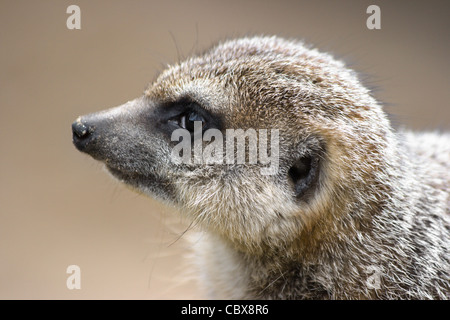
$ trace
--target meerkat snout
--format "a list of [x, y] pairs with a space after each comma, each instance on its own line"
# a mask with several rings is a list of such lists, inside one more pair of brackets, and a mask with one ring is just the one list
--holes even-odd
[[103, 162], [114, 177], [135, 189], [174, 205], [204, 234], [195, 244], [200, 277], [212, 298], [336, 299], [353, 298], [417, 298], [450, 298], [449, 188], [450, 135], [417, 134], [393, 130], [380, 104], [361, 83], [355, 73], [330, 55], [296, 41], [290, 41], [276, 37], [253, 37], [224, 42], [204, 53], [169, 67], [148, 88], [141, 97], [115, 108], [79, 118], [72, 125], [74, 145], [80, 150]]

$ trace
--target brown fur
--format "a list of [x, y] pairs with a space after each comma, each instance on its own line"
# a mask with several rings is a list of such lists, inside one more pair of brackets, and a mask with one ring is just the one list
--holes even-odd
[[[109, 129], [106, 137], [112, 132], [126, 142], [113, 145], [108, 137], [95, 150], [96, 158], [105, 161], [119, 179], [152, 196], [158, 196], [177, 206], [200, 227], [204, 234], [196, 245], [201, 276], [212, 298], [339, 299], [381, 298], [386, 299], [447, 299], [450, 293], [449, 230], [449, 187], [450, 139], [448, 135], [423, 135], [394, 131], [380, 105], [360, 82], [355, 73], [329, 55], [308, 47], [302, 43], [273, 37], [256, 37], [224, 42], [204, 54], [168, 68], [147, 90], [144, 97], [114, 111], [114, 129]], [[280, 129], [280, 168], [275, 176], [261, 176], [260, 165], [173, 166], [169, 160], [170, 144], [158, 134], [148, 133], [142, 123], [143, 115], [152, 113], [155, 105], [169, 105], [187, 97], [222, 118], [225, 128]], [[320, 172], [318, 180], [301, 199], [295, 196], [288, 173], [295, 160], [312, 154], [320, 159]], [[97, 117], [80, 118], [88, 123]], [[376, 276], [375, 286], [369, 283]], [[142, 150], [154, 155], [149, 158]], [[154, 178], [145, 180], [141, 176]]]

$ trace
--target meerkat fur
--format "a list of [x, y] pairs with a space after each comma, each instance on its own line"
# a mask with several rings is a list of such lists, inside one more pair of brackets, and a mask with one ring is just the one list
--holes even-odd
[[[135, 189], [175, 206], [198, 227], [202, 235], [195, 243], [196, 261], [202, 282], [211, 298], [232, 299], [450, 299], [450, 243], [449, 200], [450, 134], [420, 133], [393, 129], [381, 105], [361, 83], [356, 73], [331, 56], [301, 42], [263, 36], [226, 41], [201, 54], [169, 67], [148, 87], [143, 96], [116, 108], [81, 117], [73, 124], [74, 142], [78, 149], [103, 162], [115, 177]], [[225, 129], [279, 129], [279, 168], [275, 175], [260, 174], [261, 164], [174, 164], [170, 157], [174, 142], [170, 138], [171, 132], [191, 119], [201, 119], [205, 125], [226, 133]], [[181, 115], [189, 109], [188, 118]]]

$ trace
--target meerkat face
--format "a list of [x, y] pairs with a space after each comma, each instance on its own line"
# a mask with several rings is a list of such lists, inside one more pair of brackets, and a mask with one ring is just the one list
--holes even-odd
[[[355, 150], [354, 143], [365, 139], [364, 132], [381, 132], [386, 123], [377, 104], [360, 84], [354, 74], [328, 55], [306, 47], [302, 44], [273, 37], [257, 37], [226, 42], [199, 56], [168, 68], [145, 92], [143, 96], [116, 108], [78, 118], [73, 124], [73, 142], [78, 149], [103, 162], [114, 177], [137, 190], [175, 205], [198, 224], [230, 240], [243, 250], [254, 250], [289, 240], [321, 215], [326, 214], [329, 203], [338, 201], [349, 180], [363, 177], [356, 177], [354, 168], [365, 151]], [[366, 140], [369, 152], [377, 152]]]

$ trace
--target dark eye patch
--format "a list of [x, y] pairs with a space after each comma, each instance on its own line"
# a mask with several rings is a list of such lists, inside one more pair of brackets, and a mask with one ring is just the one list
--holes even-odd
[[163, 103], [156, 107], [153, 118], [157, 121], [157, 127], [170, 137], [173, 131], [180, 128], [188, 130], [193, 134], [195, 121], [202, 121], [202, 132], [214, 128], [219, 130], [223, 129], [222, 123], [223, 123], [221, 115], [216, 114], [209, 111], [204, 108], [198, 103], [188, 98], [184, 98], [173, 102]]

